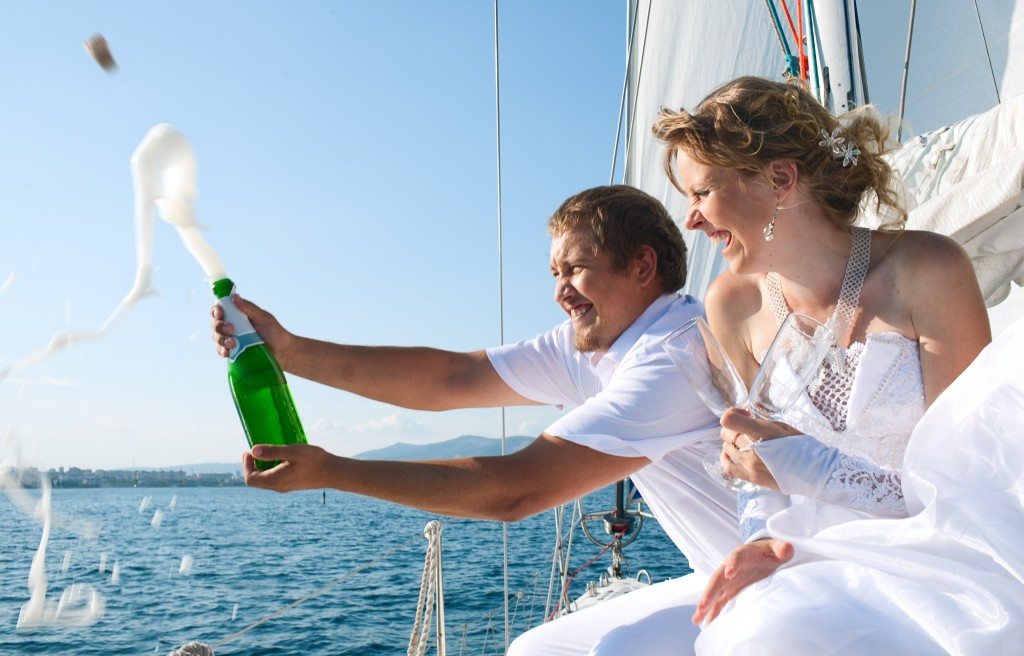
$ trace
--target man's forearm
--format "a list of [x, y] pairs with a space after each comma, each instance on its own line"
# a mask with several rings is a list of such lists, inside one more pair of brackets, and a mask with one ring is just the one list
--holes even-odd
[[301, 337], [297, 337], [289, 350], [286, 366], [290, 373], [372, 399], [407, 408], [425, 410], [442, 410], [470, 407], [487, 407], [524, 402], [501, 382], [483, 352], [461, 353], [421, 347], [349, 346]]
[[336, 489], [369, 496], [435, 513], [466, 518], [508, 521], [517, 521], [546, 508], [531, 506], [529, 490], [512, 483], [509, 476], [507, 459], [496, 457], [468, 458], [444, 461], [423, 462], [362, 461], [333, 455], [325, 470], [325, 485]]

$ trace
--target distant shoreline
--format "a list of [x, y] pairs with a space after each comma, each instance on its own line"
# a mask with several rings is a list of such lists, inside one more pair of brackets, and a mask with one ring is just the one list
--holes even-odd
[[[189, 473], [183, 470], [86, 470], [73, 467], [68, 469], [51, 469], [45, 472], [53, 489], [143, 488], [184, 487], [240, 487], [245, 485], [244, 480], [238, 471]], [[39, 489], [43, 473], [34, 468], [19, 468], [15, 474], [15, 478], [23, 488]]]
[[[239, 462], [225, 463], [203, 463], [162, 468], [97, 470], [68, 467], [52, 468], [45, 472], [49, 477], [53, 489], [145, 488], [190, 487], [241, 487], [245, 485]], [[463, 435], [445, 441], [422, 444], [396, 443], [384, 448], [364, 452], [353, 456], [358, 459], [391, 460], [436, 460], [480, 456], [494, 456], [519, 450], [533, 441], [533, 437], [518, 435], [508, 436], [503, 448], [502, 440], [475, 435]], [[15, 469], [15, 477], [24, 488], [36, 489], [40, 487], [41, 471], [33, 467]]]
[[[160, 484], [154, 483], [122, 484], [113, 483], [92, 485], [88, 484], [61, 484], [55, 481], [52, 485], [53, 489], [90, 489], [113, 488], [192, 488], [245, 487], [244, 479], [237, 479], [237, 482], [233, 481], [227, 481], [218, 483], [206, 482], [195, 482], [189, 481], [185, 482], [165, 483]], [[38, 485], [24, 485], [24, 487], [32, 489], [38, 488]]]

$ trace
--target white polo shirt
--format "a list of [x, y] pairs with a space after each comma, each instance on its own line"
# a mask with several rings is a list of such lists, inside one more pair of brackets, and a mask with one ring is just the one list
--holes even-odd
[[497, 373], [517, 393], [536, 402], [558, 406], [566, 412], [543, 432], [615, 456], [648, 458], [651, 463], [630, 476], [670, 538], [685, 554], [695, 572], [711, 573], [725, 555], [741, 543], [737, 520], [735, 494], [710, 480], [701, 463], [704, 454], [720, 452], [721, 442], [718, 422], [673, 364], [659, 342], [690, 319], [703, 314], [703, 305], [692, 297], [673, 293], [658, 298], [594, 364], [594, 354], [581, 353], [573, 347], [573, 328], [570, 320], [531, 340], [486, 350]]

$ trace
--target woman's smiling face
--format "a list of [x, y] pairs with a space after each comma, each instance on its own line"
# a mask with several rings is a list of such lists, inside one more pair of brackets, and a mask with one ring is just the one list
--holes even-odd
[[710, 166], [699, 162], [680, 150], [676, 157], [678, 182], [690, 202], [685, 221], [685, 228], [704, 232], [713, 242], [723, 244], [722, 254], [734, 274], [746, 274], [767, 270], [766, 247], [763, 231], [779, 201], [767, 182], [758, 176], [748, 175], [736, 170]]

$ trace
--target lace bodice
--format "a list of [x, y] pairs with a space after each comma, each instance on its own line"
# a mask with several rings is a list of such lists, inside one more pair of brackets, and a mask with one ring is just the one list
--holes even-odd
[[[925, 411], [924, 389], [918, 343], [895, 332], [869, 334], [865, 343], [852, 343], [848, 349], [839, 349], [847, 366], [843, 376], [850, 381], [848, 392], [839, 392], [833, 405], [825, 406], [814, 402], [814, 389], [797, 402], [785, 416], [784, 421], [806, 434], [814, 436], [825, 445], [835, 447], [847, 455], [863, 458], [881, 467], [896, 469], [900, 467], [910, 434]], [[841, 376], [827, 369], [819, 387], [827, 386], [830, 377]], [[845, 386], [837, 383], [832, 389], [843, 390]]]
[[[785, 482], [779, 479], [778, 453], [773, 461], [762, 447], [757, 450], [775, 474], [780, 486], [786, 485], [790, 492], [813, 497], [821, 501], [881, 516], [905, 517], [906, 509], [899, 472], [910, 436], [925, 410], [924, 388], [917, 343], [896, 333], [868, 334], [866, 342], [852, 344], [838, 353], [843, 369], [827, 367], [821, 378], [783, 417], [784, 421], [808, 436], [764, 443], [764, 447], [776, 447], [788, 441], [788, 449], [803, 449], [813, 463], [804, 458], [801, 468], [790, 468], [791, 477]], [[738, 505], [742, 534], [745, 540], [764, 537], [767, 518], [788, 504], [776, 492], [764, 491], [738, 495]], [[823, 407], [815, 392], [824, 388], [841, 392], [827, 397], [831, 402]]]

